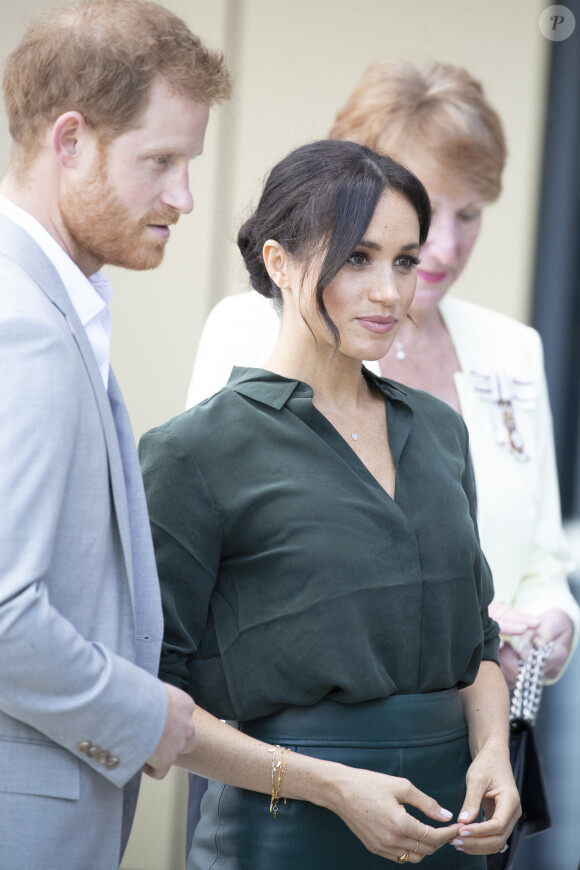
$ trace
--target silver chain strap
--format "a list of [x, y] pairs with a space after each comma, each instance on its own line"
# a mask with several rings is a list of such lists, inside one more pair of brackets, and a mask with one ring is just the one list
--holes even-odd
[[535, 725], [544, 686], [543, 679], [547, 661], [554, 647], [554, 643], [552, 641], [544, 646], [534, 644], [531, 648], [527, 659], [520, 661], [517, 682], [513, 692], [510, 710], [510, 721], [517, 718], [524, 719]]

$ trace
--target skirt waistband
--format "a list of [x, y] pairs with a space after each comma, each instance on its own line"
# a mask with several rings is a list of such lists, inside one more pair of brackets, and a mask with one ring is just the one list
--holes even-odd
[[326, 699], [311, 707], [288, 707], [275, 714], [250, 721], [237, 723], [240, 730], [253, 737], [269, 743], [316, 746], [314, 745], [371, 746], [390, 748], [439, 743], [465, 736], [467, 729], [461, 701], [457, 688], [440, 692], [413, 694], [402, 694], [350, 705]]

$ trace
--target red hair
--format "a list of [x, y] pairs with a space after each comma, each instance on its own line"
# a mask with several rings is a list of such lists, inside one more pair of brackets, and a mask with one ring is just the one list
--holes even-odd
[[103, 134], [114, 136], [134, 126], [147, 105], [153, 81], [161, 75], [177, 90], [209, 105], [225, 100], [230, 94], [230, 79], [221, 53], [210, 50], [189, 29], [184, 21], [160, 4], [146, 0], [85, 0], [78, 4], [50, 12], [29, 27], [20, 44], [7, 60], [3, 82], [6, 107], [12, 138], [29, 155], [37, 149], [39, 132], [66, 111], [79, 111], [92, 129], [103, 127]]

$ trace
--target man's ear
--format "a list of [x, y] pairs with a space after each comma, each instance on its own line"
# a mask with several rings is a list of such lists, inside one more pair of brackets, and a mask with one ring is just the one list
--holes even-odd
[[262, 252], [265, 266], [272, 281], [281, 289], [287, 289], [289, 285], [288, 278], [288, 254], [281, 244], [275, 240], [270, 239], [265, 242]]
[[76, 166], [79, 157], [81, 140], [89, 134], [86, 122], [82, 114], [76, 111], [69, 111], [58, 117], [52, 128], [52, 145], [54, 153], [58, 161], [63, 167], [70, 168]]

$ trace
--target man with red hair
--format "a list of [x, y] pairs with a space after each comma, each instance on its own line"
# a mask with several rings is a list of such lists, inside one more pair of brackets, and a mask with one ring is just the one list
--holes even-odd
[[89, 0], [50, 14], [31, 27], [5, 65], [4, 92], [13, 145], [8, 171], [0, 186], [0, 638], [0, 820], [0, 867], [25, 869], [110, 870], [119, 866], [133, 817], [140, 770], [161, 779], [180, 752], [194, 746], [193, 703], [187, 694], [156, 679], [162, 626], [158, 584], [138, 462], [125, 406], [109, 364], [111, 288], [99, 269], [106, 263], [133, 269], [152, 269], [161, 262], [172, 224], [193, 208], [188, 176], [189, 162], [201, 153], [210, 105], [227, 98], [231, 83], [221, 55], [207, 49], [182, 20], [161, 5], [143, 0]]

